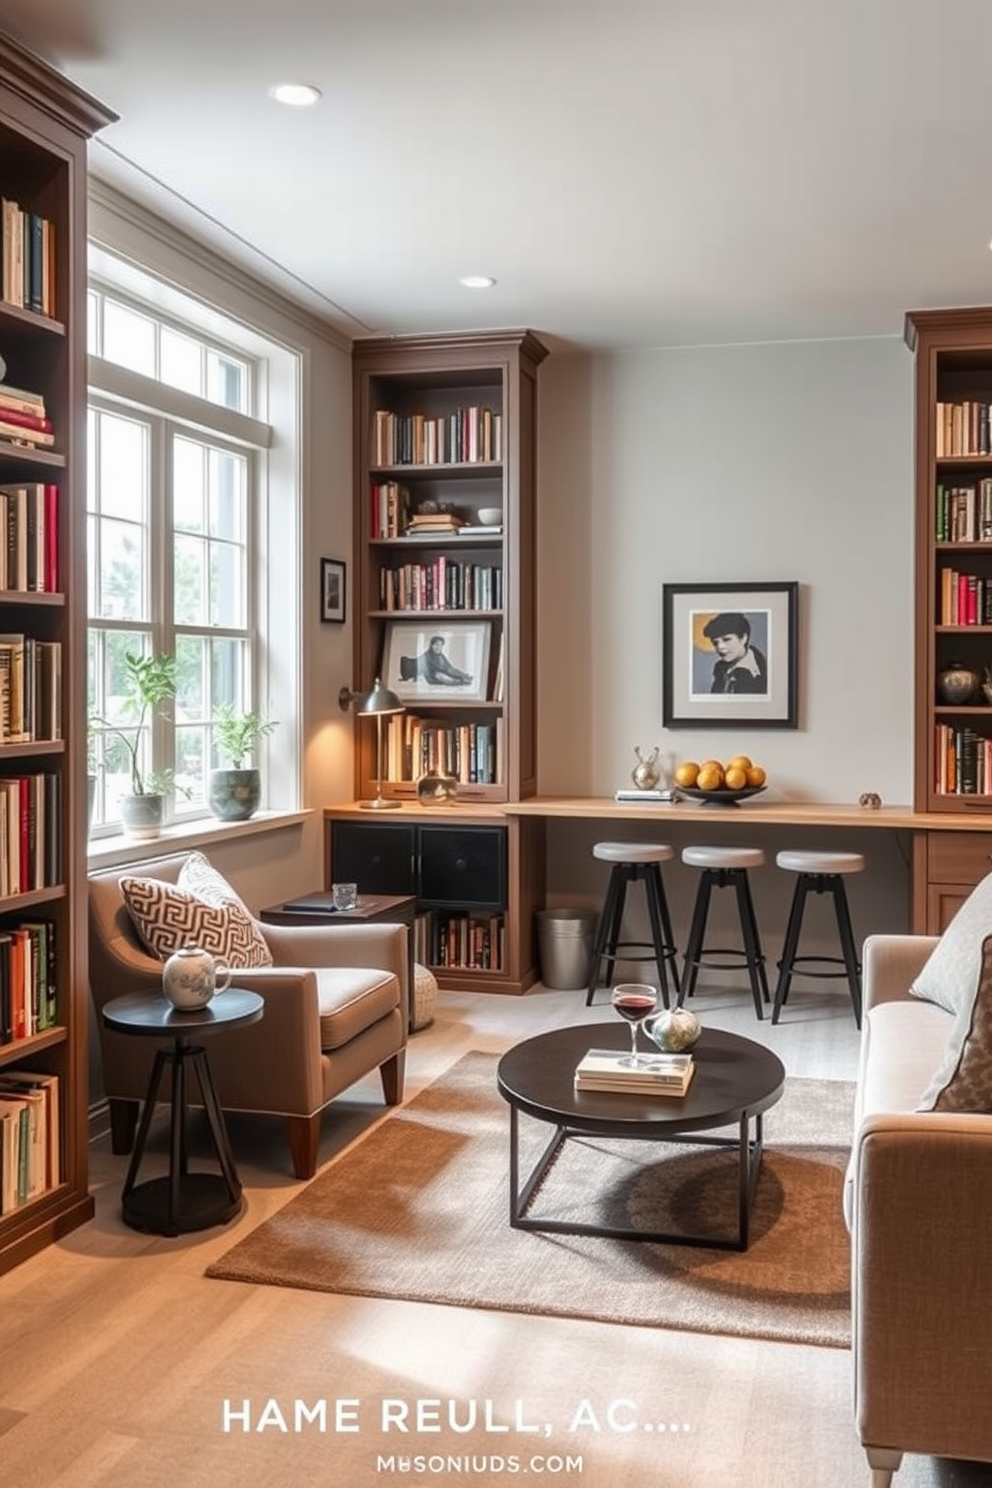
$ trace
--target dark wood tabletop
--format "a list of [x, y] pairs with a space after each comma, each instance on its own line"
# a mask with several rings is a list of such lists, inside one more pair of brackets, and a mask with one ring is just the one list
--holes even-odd
[[[692, 1052], [697, 1066], [687, 1094], [677, 1097], [574, 1090], [574, 1071], [580, 1059], [591, 1048], [629, 1049], [629, 1027], [617, 1021], [566, 1027], [526, 1039], [503, 1055], [497, 1068], [497, 1084], [502, 1097], [519, 1110], [538, 1119], [601, 1135], [663, 1138], [675, 1132], [710, 1130], [766, 1111], [782, 1096], [786, 1070], [778, 1057], [762, 1044], [732, 1033], [706, 1028]], [[639, 1034], [640, 1047], [645, 1051], [652, 1047], [644, 1034]]]
[[264, 1001], [255, 991], [231, 988], [216, 994], [206, 1005], [194, 1010], [177, 1010], [163, 995], [141, 992], [124, 995], [110, 1000], [102, 1009], [103, 1019], [110, 1028], [129, 1034], [155, 1036], [180, 1036], [193, 1032], [203, 1034], [219, 1028], [250, 1024], [262, 1017]]

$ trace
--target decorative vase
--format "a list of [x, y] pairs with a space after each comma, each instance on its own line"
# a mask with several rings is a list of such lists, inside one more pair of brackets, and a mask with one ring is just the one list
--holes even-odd
[[635, 746], [635, 753], [638, 763], [632, 772], [631, 778], [636, 788], [644, 790], [650, 790], [656, 787], [660, 778], [660, 771], [657, 763], [659, 755], [659, 747], [654, 747], [646, 760], [643, 756], [639, 747]]
[[684, 1008], [676, 1007], [662, 1010], [646, 1019], [642, 1026], [647, 1034], [662, 1052], [671, 1053], [685, 1052], [692, 1049], [699, 1040], [702, 1030], [698, 1018], [690, 1011]]
[[937, 674], [936, 685], [939, 700], [945, 704], [960, 705], [968, 702], [973, 698], [979, 687], [980, 681], [978, 673], [960, 662], [953, 662]]
[[417, 780], [417, 800], [421, 806], [454, 804], [458, 782], [454, 777], [435, 771], [430, 771]]
[[244, 769], [216, 769], [211, 772], [209, 781], [208, 804], [213, 815], [221, 821], [238, 821], [250, 819], [258, 808], [261, 800], [260, 770], [256, 767]]
[[206, 1005], [217, 992], [224, 990], [229, 986], [232, 974], [230, 968], [207, 951], [197, 947], [182, 947], [166, 960], [163, 971], [163, 991], [166, 998], [177, 1010], [186, 1011], [196, 1010]]

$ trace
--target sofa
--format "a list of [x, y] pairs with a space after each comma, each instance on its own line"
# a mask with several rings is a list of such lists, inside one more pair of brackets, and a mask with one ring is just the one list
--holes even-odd
[[992, 1264], [992, 938], [992, 882], [985, 879], [940, 939], [906, 935], [871, 936], [864, 946], [864, 1010], [852, 1153], [845, 1189], [845, 1215], [852, 1238], [852, 1340], [856, 1426], [871, 1468], [873, 1488], [888, 1488], [905, 1452], [992, 1462], [992, 1410], [988, 1404], [992, 1372], [992, 1330], [987, 1313]]

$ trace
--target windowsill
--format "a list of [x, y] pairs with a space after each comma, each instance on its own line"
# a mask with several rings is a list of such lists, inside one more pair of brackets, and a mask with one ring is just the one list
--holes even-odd
[[253, 836], [301, 824], [313, 814], [312, 810], [259, 812], [245, 822], [222, 822], [211, 819], [166, 827], [157, 838], [138, 841], [124, 836], [102, 837], [88, 842], [87, 863], [89, 870], [140, 861], [221, 841], [228, 842], [235, 838]]

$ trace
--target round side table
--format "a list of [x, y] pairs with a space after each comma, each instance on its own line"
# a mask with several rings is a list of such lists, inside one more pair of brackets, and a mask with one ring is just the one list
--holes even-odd
[[[178, 1011], [160, 994], [133, 993], [110, 1000], [101, 1011], [106, 1025], [121, 1033], [170, 1041], [170, 1046], [156, 1051], [138, 1131], [122, 1191], [122, 1217], [129, 1226], [143, 1232], [174, 1236], [229, 1222], [243, 1209], [243, 1194], [204, 1048], [192, 1039], [257, 1022], [265, 1011], [262, 997], [251, 991], [230, 987], [196, 1011]], [[136, 1182], [165, 1068], [171, 1068], [171, 1105], [169, 1170], [167, 1176]], [[196, 1074], [220, 1173], [189, 1172], [186, 1138], [189, 1072]]]

